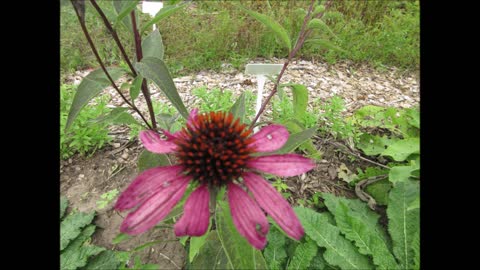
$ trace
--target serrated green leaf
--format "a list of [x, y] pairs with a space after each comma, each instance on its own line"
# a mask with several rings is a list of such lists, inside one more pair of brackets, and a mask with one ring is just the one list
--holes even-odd
[[132, 83], [132, 84], [129, 91], [130, 96], [133, 102], [139, 95], [140, 91], [143, 79], [143, 78], [141, 75], [137, 75], [137, 76]]
[[407, 120], [408, 123], [412, 126], [419, 129], [420, 127], [420, 113], [418, 109], [412, 109], [410, 108], [406, 110]]
[[400, 140], [388, 146], [386, 150], [381, 154], [385, 156], [390, 156], [396, 161], [403, 161], [412, 154], [418, 154], [420, 151], [420, 143], [419, 138], [406, 138], [408, 139]]
[[318, 251], [316, 255], [312, 260], [310, 264], [306, 269], [309, 270], [320, 270], [318, 269], [325, 270], [334, 270], [338, 269], [331, 266], [327, 263], [323, 257], [324, 249], [318, 249]]
[[330, 41], [329, 40], [316, 38], [317, 39], [309, 39], [305, 41], [305, 43], [314, 45], [315, 46], [319, 46], [317, 47], [323, 48], [335, 50], [346, 53], [348, 53], [347, 51], [335, 45]]
[[248, 9], [239, 4], [235, 3], [236, 6], [242, 9], [251, 16], [258, 20], [268, 28], [274, 32], [275, 34], [280, 40], [285, 47], [286, 47], [290, 52], [292, 48], [291, 41], [287, 32], [281, 25], [272, 18], [268, 16]]
[[69, 201], [68, 200], [65, 196], [62, 196], [60, 199], [60, 219], [62, 219], [68, 206]]
[[337, 226], [345, 236], [348, 239], [354, 242], [359, 249], [359, 252], [365, 255], [369, 255], [373, 257], [373, 261], [375, 265], [382, 269], [398, 269], [398, 266], [392, 254], [388, 249], [387, 244], [377, 231], [375, 226], [370, 226], [371, 220], [363, 220], [362, 215], [358, 214], [350, 209], [347, 203], [346, 203], [341, 200], [335, 200], [333, 196], [328, 197], [329, 202], [326, 201], [326, 205], [331, 205], [336, 202], [335, 212], [333, 212]]
[[276, 226], [272, 226], [267, 236], [267, 245], [264, 250], [264, 256], [268, 266], [268, 269], [285, 269], [285, 262], [287, 257], [286, 248], [286, 242], [287, 238], [285, 236]]
[[118, 244], [122, 242], [131, 238], [131, 236], [127, 234], [123, 233], [119, 233], [112, 241], [112, 244]]
[[76, 238], [81, 232], [83, 227], [91, 223], [95, 215], [95, 212], [88, 213], [79, 212], [72, 214], [68, 215], [61, 223], [60, 234], [61, 234], [60, 245], [60, 250], [64, 250], [72, 240]]
[[118, 15], [113, 24], [115, 29], [119, 23], [125, 18], [128, 16], [130, 16], [130, 14], [136, 7], [139, 1], [140, 0], [132, 0], [130, 1], [124, 1], [126, 2], [118, 6], [122, 8], [121, 9], [118, 13]]
[[157, 154], [150, 152], [146, 150], [142, 150], [144, 151], [139, 155], [137, 165], [138, 172], [142, 172], [148, 169], [161, 166], [165, 166], [170, 165], [169, 161], [166, 155], [164, 154]]
[[304, 116], [306, 112], [307, 108], [308, 100], [308, 92], [307, 88], [303, 85], [297, 84], [291, 84], [293, 85], [289, 85], [292, 89], [293, 99], [293, 103], [294, 117], [298, 120], [300, 121]]
[[419, 208], [408, 211], [408, 207], [419, 195], [419, 185], [418, 181], [407, 180], [402, 182], [396, 182], [389, 195], [389, 201], [387, 211], [387, 215], [389, 222], [388, 230], [392, 239], [393, 245], [393, 252], [399, 261], [402, 268], [405, 269], [411, 269], [412, 267], [414, 254], [412, 254], [411, 248], [413, 236], [419, 229]]
[[154, 24], [158, 23], [161, 20], [171, 15], [182, 8], [186, 6], [186, 4], [181, 4], [177, 6], [166, 6], [159, 11], [153, 18], [142, 27], [141, 31], [142, 33], [146, 31], [150, 27]]
[[240, 118], [241, 123], [245, 123], [245, 93], [242, 93], [238, 98], [232, 107], [231, 106], [230, 112], [233, 114], [234, 118]]
[[[75, 119], [82, 108], [87, 105], [90, 100], [96, 96], [105, 88], [110, 85], [110, 82], [105, 74], [104, 74], [102, 69], [100, 68], [88, 74], [82, 81], [78, 87], [76, 92], [68, 115], [67, 122], [65, 127], [66, 131], [71, 125]], [[123, 69], [114, 67], [107, 68], [107, 69], [111, 77], [114, 81], [120, 77], [120, 76], [126, 72]]]
[[309, 139], [311, 143], [310, 138], [314, 135], [316, 131], [316, 127], [306, 129], [300, 132], [293, 134], [290, 135], [287, 141], [283, 147], [276, 151], [276, 154], [282, 154], [289, 153], [293, 151], [297, 148], [304, 143], [308, 143]]
[[407, 211], [408, 211], [420, 208], [420, 197], [417, 197], [413, 202], [408, 205]]
[[165, 64], [161, 59], [150, 57], [145, 57], [139, 62], [135, 63], [135, 67], [138, 72], [145, 78], [153, 81], [165, 94], [172, 104], [185, 119], [188, 119], [189, 114], [186, 109], [184, 104], [179, 95], [177, 89], [167, 68]]
[[[208, 233], [205, 233], [204, 235], [197, 237], [192, 236], [190, 239], [189, 254], [189, 261], [192, 262], [195, 257], [199, 252], [202, 247], [205, 243], [208, 235]], [[208, 227], [207, 232], [209, 232], [211, 227], [212, 222], [210, 222]]]
[[370, 262], [367, 256], [360, 254], [355, 246], [348, 240], [340, 234], [339, 228], [329, 223], [329, 219], [325, 214], [315, 212], [314, 210], [302, 207], [295, 207], [294, 209], [301, 222], [304, 227], [306, 234], [316, 242], [318, 246], [326, 248], [324, 255], [324, 259], [331, 265], [340, 267], [343, 269], [373, 269], [374, 267]]
[[85, 270], [97, 270], [114, 269], [118, 269], [122, 263], [117, 257], [115, 253], [117, 252], [110, 250], [105, 250], [100, 253], [94, 257], [88, 260], [88, 262], [86, 266], [85, 265]]
[[164, 47], [161, 35], [158, 29], [156, 29], [146, 37], [142, 42], [143, 57], [155, 57], [160, 59], [163, 60], [164, 54]]
[[95, 225], [89, 225], [79, 234], [77, 238], [71, 242], [68, 246], [60, 255], [60, 264], [62, 270], [69, 270], [74, 269], [85, 266], [89, 257], [96, 255], [105, 250], [105, 248], [96, 246], [89, 245], [84, 244], [90, 237], [94, 233], [95, 229]]
[[307, 237], [306, 242], [302, 243], [301, 243], [296, 247], [295, 252], [287, 267], [287, 270], [288, 270], [296, 269], [294, 270], [302, 269], [306, 269], [310, 264], [312, 260], [315, 256], [317, 254], [318, 248], [317, 244], [315, 243], [316, 242]]
[[236, 269], [266, 269], [266, 263], [260, 251], [252, 247], [244, 237], [239, 234], [233, 222], [228, 203], [224, 201], [219, 201], [217, 204], [217, 209], [215, 213], [215, 217], [217, 228], [218, 237], [221, 243], [223, 249], [228, 259], [229, 268]]
[[196, 256], [191, 265], [191, 269], [232, 269], [229, 263], [228, 264], [228, 259], [222, 247], [220, 240], [218, 239], [218, 235], [217, 231], [213, 230], [208, 233], [205, 243], [200, 250], [199, 254]]

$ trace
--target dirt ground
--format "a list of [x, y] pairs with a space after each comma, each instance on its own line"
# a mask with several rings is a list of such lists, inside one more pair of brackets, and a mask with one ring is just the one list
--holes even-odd
[[[114, 189], [122, 192], [137, 175], [136, 163], [139, 153], [144, 149], [136, 139], [132, 141], [128, 141], [128, 130], [117, 129], [110, 145], [86, 157], [76, 155], [69, 159], [61, 161], [60, 172], [60, 187], [61, 195], [67, 197], [70, 202], [70, 206], [81, 211], [96, 211], [97, 215], [94, 221], [98, 227], [93, 237], [93, 244], [116, 250], [130, 250], [142, 244], [153, 241], [159, 242], [137, 253], [143, 262], [159, 264], [161, 269], [182, 269], [186, 258], [186, 253], [183, 246], [177, 241], [172, 228], [154, 229], [116, 245], [112, 244], [112, 240], [118, 235], [121, 222], [126, 214], [114, 211], [113, 206], [115, 199], [103, 209], [98, 209], [97, 202], [101, 200], [101, 195]], [[314, 141], [316, 148], [322, 152], [322, 159], [318, 161], [315, 169], [303, 175], [284, 179], [292, 195], [288, 200], [293, 203], [300, 199], [307, 200], [316, 192], [326, 192], [348, 197], [356, 197], [352, 187], [337, 177], [337, 169], [344, 163], [351, 171], [373, 165], [359, 159], [352, 160], [352, 155], [340, 150], [332, 138], [321, 138], [315, 137]], [[361, 99], [361, 93], [367, 89], [364, 85], [359, 86], [357, 93], [348, 87], [344, 89], [337, 85], [339, 95], [345, 98], [352, 97], [347, 109], [352, 111], [361, 105], [387, 105], [399, 107], [409, 107], [418, 103], [419, 99], [418, 90], [418, 74], [398, 74], [392, 70], [383, 74], [373, 74], [371, 78], [376, 78], [377, 85], [371, 86], [372, 95], [368, 94], [368, 99]], [[336, 67], [329, 67], [333, 74], [328, 83], [334, 86], [342, 79], [338, 72], [334, 72]], [[181, 80], [174, 79], [183, 98], [190, 90], [182, 84]], [[297, 64], [301, 67], [306, 65], [305, 72], [312, 71], [320, 63], [303, 62]], [[226, 81], [217, 77], [221, 75], [204, 73], [205, 81], [210, 82], [210, 76], [219, 81]], [[320, 97], [331, 96], [324, 93], [321, 87], [315, 88], [314, 84], [310, 83]], [[346, 67], [339, 65], [337, 69], [345, 71]], [[118, 105], [116, 99], [112, 95], [113, 105]], [[292, 74], [302, 69], [293, 67]], [[362, 79], [351, 77], [352, 81], [362, 81]], [[377, 95], [375, 91], [382, 91], [383, 95]], [[232, 73], [224, 76], [238, 77]], [[395, 103], [397, 98], [405, 103]], [[310, 77], [317, 79], [316, 74]], [[266, 93], [270, 90], [267, 84]], [[106, 93], [110, 93], [107, 87]], [[302, 74], [297, 75], [301, 78]]]

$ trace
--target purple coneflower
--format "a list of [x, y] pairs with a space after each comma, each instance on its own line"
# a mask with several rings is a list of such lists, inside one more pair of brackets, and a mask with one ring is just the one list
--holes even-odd
[[313, 161], [300, 155], [294, 154], [252, 155], [252, 154], [276, 151], [284, 145], [290, 135], [284, 126], [278, 125], [270, 125], [263, 128], [257, 133], [250, 136], [251, 131], [230, 113], [220, 112], [212, 112], [204, 114], [197, 114], [197, 110], [192, 110], [185, 128], [173, 135], [165, 131], [166, 139], [162, 139], [156, 132], [149, 130], [140, 132], [140, 140], [148, 151], [161, 154], [174, 153], [177, 158], [177, 165], [152, 168], [141, 173], [120, 196], [114, 208], [118, 210], [136, 209], [128, 214], [121, 226], [121, 232], [134, 235], [142, 233], [153, 227], [168, 215], [172, 209], [182, 198], [189, 182], [194, 181], [198, 185], [185, 202], [183, 215], [174, 226], [176, 236], [200, 236], [206, 233], [209, 223], [209, 213], [210, 190], [226, 185], [228, 198], [233, 222], [241, 235], [246, 238], [251, 245], [258, 249], [264, 249], [269, 226], [264, 211], [274, 219], [287, 235], [298, 240], [303, 236], [304, 230], [290, 205], [275, 188], [258, 174], [262, 172], [279, 176], [295, 176], [311, 170], [314, 166]]

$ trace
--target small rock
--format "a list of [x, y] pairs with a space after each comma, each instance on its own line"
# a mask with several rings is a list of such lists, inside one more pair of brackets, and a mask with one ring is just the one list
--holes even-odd
[[75, 171], [80, 171], [82, 169], [78, 166], [76, 166], [75, 169]]
[[121, 157], [117, 159], [117, 162], [122, 163], [124, 163], [124, 161]]
[[126, 160], [128, 159], [129, 155], [129, 154], [125, 152], [125, 153], [122, 154], [121, 157], [122, 158]]
[[69, 165], [70, 164], [73, 162], [71, 158], [69, 158], [68, 161]]
[[119, 143], [114, 143], [112, 145], [114, 148], [118, 148], [122, 145]]
[[86, 176], [84, 174], [80, 174], [79, 177], [80, 178], [84, 178]]

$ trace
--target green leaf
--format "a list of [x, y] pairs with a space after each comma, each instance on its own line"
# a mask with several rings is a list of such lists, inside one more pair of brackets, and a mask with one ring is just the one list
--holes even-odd
[[406, 138], [408, 139], [401, 140], [394, 143], [388, 146], [386, 150], [381, 154], [385, 156], [390, 156], [396, 161], [403, 161], [409, 156], [412, 154], [415, 154], [420, 152], [420, 143], [419, 138]]
[[285, 269], [285, 262], [287, 257], [286, 248], [286, 237], [276, 226], [272, 226], [267, 236], [267, 245], [264, 250], [264, 256], [268, 266], [268, 269]]
[[[373, 257], [373, 261], [375, 265], [381, 268], [392, 269], [398, 269], [398, 266], [392, 254], [389, 250], [387, 244], [377, 231], [375, 226], [371, 226], [372, 220], [364, 220], [364, 216], [351, 210], [348, 204], [334, 196], [327, 196], [325, 199], [325, 203], [329, 208], [330, 212], [334, 214], [337, 226], [345, 236], [348, 239], [354, 242], [359, 249], [359, 252], [365, 255], [369, 255]], [[335, 204], [335, 211], [331, 210], [333, 204]]]
[[287, 32], [281, 25], [272, 18], [266, 15], [253, 11], [250, 10], [237, 3], [235, 3], [236, 6], [242, 9], [251, 16], [258, 20], [268, 28], [274, 32], [276, 36], [280, 39], [285, 47], [286, 47], [290, 52], [292, 48], [291, 41]]
[[365, 188], [365, 191], [374, 198], [378, 205], [387, 205], [388, 203], [388, 193], [390, 190], [392, 186], [388, 179], [384, 179], [369, 185]]
[[224, 201], [219, 201], [217, 204], [217, 209], [215, 215], [218, 237], [221, 243], [221, 245], [227, 257], [229, 268], [236, 269], [266, 269], [266, 263], [260, 251], [252, 247], [245, 238], [240, 235], [233, 223], [233, 222], [228, 204]]
[[[104, 74], [102, 69], [100, 68], [88, 74], [82, 81], [78, 87], [76, 92], [69, 112], [65, 130], [69, 128], [75, 119], [82, 108], [87, 105], [90, 100], [96, 96], [105, 88], [111, 84], [106, 75]], [[112, 67], [107, 69], [110, 75], [114, 81], [120, 77], [120, 76], [126, 72], [122, 69]]]
[[[132, 2], [128, 1], [112, 1], [114, 7], [117, 14], [117, 15], [121, 13], [124, 8]], [[133, 33], [133, 27], [130, 16], [125, 16], [121, 21], [128, 30]], [[136, 22], [139, 22], [138, 15], [137, 11], [136, 13], [135, 11], [135, 16]]]
[[140, 91], [143, 79], [144, 78], [140, 75], [137, 75], [137, 76], [132, 83], [129, 93], [132, 100], [133, 102], [139, 95]]
[[317, 39], [309, 39], [305, 41], [305, 43], [320, 47], [321, 48], [331, 49], [334, 50], [339, 51], [344, 53], [348, 53], [349, 52], [335, 45], [331, 42], [328, 40], [316, 38]]
[[418, 109], [414, 109], [408, 108], [410, 109], [406, 109], [407, 122], [412, 126], [419, 129], [420, 127], [420, 113]]
[[232, 107], [231, 106], [230, 112], [233, 114], [234, 118], [240, 118], [241, 123], [245, 123], [245, 93], [242, 93], [238, 98]]
[[307, 237], [306, 242], [302, 243], [301, 243], [296, 247], [295, 252], [287, 267], [287, 270], [294, 269], [296, 270], [301, 269], [306, 269], [310, 264], [312, 260], [315, 256], [317, 254], [318, 248], [317, 244], [314, 241]]
[[74, 269], [85, 266], [89, 257], [96, 255], [105, 250], [105, 248], [101, 247], [84, 244], [90, 237], [94, 233], [95, 229], [95, 225], [89, 225], [80, 233], [76, 239], [71, 242], [68, 246], [60, 255], [60, 269], [65, 270], [69, 270]]
[[167, 68], [165, 64], [161, 59], [150, 57], [145, 57], [139, 62], [135, 63], [135, 67], [137, 70], [144, 78], [152, 80], [165, 94], [167, 98], [171, 101], [173, 105], [184, 118], [187, 119], [189, 114], [186, 109], [184, 104], [179, 95], [177, 89]]
[[300, 132], [290, 135], [289, 138], [283, 147], [275, 152], [277, 154], [282, 154], [289, 153], [293, 151], [297, 148], [304, 143], [309, 141], [310, 139], [315, 133], [317, 129], [318, 128], [314, 127], [312, 128], [306, 129]]
[[420, 269], [420, 227], [415, 233], [412, 240], [411, 244], [411, 248], [413, 253], [413, 269]]
[[328, 264], [325, 260], [323, 256], [324, 253], [324, 249], [318, 249], [318, 251], [316, 255], [312, 260], [308, 268], [305, 269], [312, 270], [320, 270], [318, 269], [327, 270], [333, 270], [337, 269], [329, 265]]
[[408, 211], [420, 208], [420, 197], [418, 197], [411, 203], [410, 203], [407, 209], [407, 211]]
[[305, 229], [305, 233], [316, 242], [318, 246], [326, 248], [324, 255], [324, 259], [331, 265], [338, 266], [343, 269], [374, 269], [367, 256], [360, 254], [355, 246], [348, 240], [340, 234], [340, 230], [335, 226], [329, 223], [328, 218], [325, 214], [315, 212], [314, 210], [302, 207], [295, 207], [295, 211]]
[[60, 219], [62, 219], [62, 217], [63, 217], [68, 206], [69, 201], [68, 200], [65, 196], [62, 196], [60, 199]]
[[392, 239], [393, 245], [393, 252], [399, 261], [402, 268], [405, 269], [411, 269], [413, 264], [413, 259], [414, 255], [410, 249], [415, 234], [419, 229], [419, 208], [408, 210], [408, 206], [414, 202], [419, 195], [419, 185], [418, 181], [407, 180], [402, 182], [396, 182], [389, 195], [389, 201], [387, 211], [387, 215], [389, 222], [388, 230]]
[[124, 1], [127, 2], [123, 4], [121, 9], [114, 23], [114, 28], [116, 28], [119, 22], [123, 20], [126, 16], [130, 16], [130, 14], [136, 7], [139, 1], [140, 0], [133, 0], [129, 1]]
[[157, 154], [150, 152], [146, 150], [142, 150], [144, 151], [139, 155], [137, 164], [138, 172], [142, 172], [148, 169], [161, 166], [165, 166], [170, 165], [169, 161], [166, 155], [164, 154]]
[[312, 16], [315, 16], [320, 13], [325, 11], [325, 6], [323, 5], [319, 5], [317, 6], [316, 6], [312, 14]]
[[156, 29], [146, 37], [142, 42], [143, 57], [155, 57], [160, 59], [163, 60], [164, 54], [164, 47], [161, 35], [158, 29]]
[[64, 250], [70, 242], [78, 236], [81, 232], [82, 228], [91, 223], [95, 215], [95, 212], [88, 213], [79, 212], [72, 214], [68, 215], [61, 223], [60, 234], [61, 234], [60, 245], [60, 250]]
[[159, 11], [155, 16], [155, 17], [148, 22], [142, 27], [141, 31], [142, 33], [146, 31], [150, 27], [154, 24], [158, 23], [161, 20], [171, 15], [177, 11], [178, 10], [186, 6], [186, 4], [181, 4], [177, 6], [166, 6]]
[[131, 236], [127, 234], [123, 233], [119, 233], [112, 241], [112, 244], [118, 244], [122, 242], [131, 238]]
[[191, 265], [191, 269], [231, 269], [228, 259], [224, 251], [221, 243], [218, 237], [217, 231], [213, 230], [208, 233], [205, 244], [201, 248], [198, 255], [194, 259]]
[[412, 172], [418, 169], [414, 166], [410, 165], [408, 166], [396, 166], [391, 168], [389, 174], [389, 181], [393, 183], [407, 181], [412, 174]]
[[[202, 247], [205, 243], [208, 235], [208, 233], [205, 233], [204, 235], [197, 237], [192, 236], [190, 239], [189, 254], [189, 261], [192, 262], [195, 257], [199, 252]], [[207, 232], [209, 232], [211, 227], [212, 222], [210, 222], [208, 227]]]
[[291, 84], [293, 85], [288, 85], [292, 87], [293, 99], [293, 104], [294, 116], [297, 120], [301, 121], [306, 113], [308, 101], [308, 92], [307, 88], [303, 85], [297, 84]]
[[115, 253], [117, 252], [110, 250], [105, 250], [100, 253], [88, 261], [87, 266], [86, 264], [85, 269], [92, 270], [117, 269], [119, 268], [122, 263], [117, 257]]
[[360, 149], [367, 155], [371, 156], [374, 155], [378, 155], [384, 152], [387, 146], [393, 143], [398, 140], [393, 139], [389, 139], [387, 136], [381, 137], [377, 135], [373, 135], [366, 133], [364, 133], [359, 136], [359, 140], [356, 146]]

